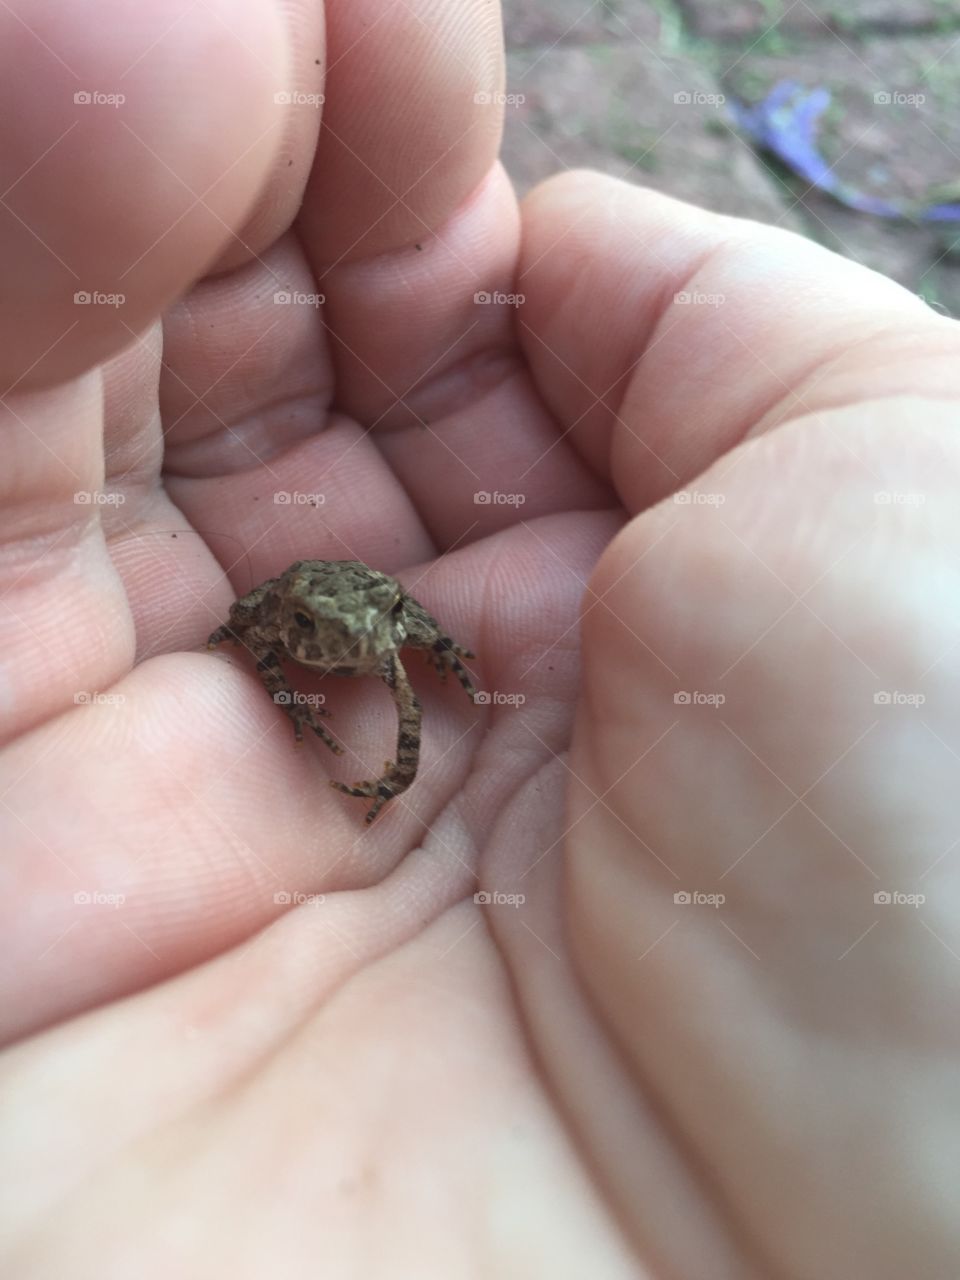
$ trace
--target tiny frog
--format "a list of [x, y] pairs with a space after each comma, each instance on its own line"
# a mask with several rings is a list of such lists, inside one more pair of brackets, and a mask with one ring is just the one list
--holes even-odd
[[211, 650], [228, 639], [246, 647], [257, 660], [257, 671], [264, 686], [292, 720], [297, 744], [302, 744], [304, 726], [311, 728], [337, 755], [343, 750], [318, 717], [330, 714], [322, 707], [313, 707], [293, 693], [282, 671], [281, 660], [285, 656], [325, 674], [348, 676], [376, 675], [388, 685], [398, 711], [397, 761], [386, 761], [382, 777], [349, 785], [334, 781], [329, 784], [349, 795], [374, 799], [364, 821], [371, 823], [386, 802], [405, 791], [413, 782], [418, 769], [421, 737], [421, 708], [398, 654], [402, 647], [422, 649], [443, 680], [452, 670], [472, 700], [476, 691], [460, 659], [476, 656], [454, 642], [432, 616], [396, 580], [357, 561], [304, 560], [294, 563], [279, 577], [266, 581], [232, 604], [228, 622], [210, 634], [207, 647]]

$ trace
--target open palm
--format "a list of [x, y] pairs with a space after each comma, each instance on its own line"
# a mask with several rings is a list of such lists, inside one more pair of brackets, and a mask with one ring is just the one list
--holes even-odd
[[[954, 1036], [958, 935], [949, 871], [956, 735], [954, 513], [957, 331], [899, 288], [781, 233], [719, 218], [593, 175], [567, 175], [517, 204], [496, 159], [500, 60], [491, 4], [330, 4], [325, 23], [311, 5], [285, 20], [267, 4], [204, 6], [172, 33], [161, 6], [134, 32], [119, 14], [107, 46], [51, 0], [42, 24], [3, 19], [18, 103], [37, 93], [39, 37], [67, 51], [46, 77], [126, 87], [121, 107], [35, 105], [17, 138], [4, 234], [2, 535], [4, 964], [2, 1096], [17, 1100], [0, 1148], [20, 1177], [4, 1208], [5, 1274], [21, 1276], [584, 1275], [789, 1276], [944, 1274], [956, 1245], [948, 1192], [923, 1144], [957, 1104], [937, 1065]], [[325, 696], [344, 759], [311, 740], [302, 752], [241, 654], [202, 652], [235, 597], [298, 559], [357, 559], [394, 574], [476, 655], [477, 707], [410, 656], [425, 723], [420, 776], [367, 830], [362, 805], [326, 785], [375, 775], [393, 747], [395, 713], [382, 685], [289, 676]], [[907, 889], [925, 875], [927, 912], [880, 916], [874, 892]], [[156, 110], [157, 95], [201, 50], [208, 73]], [[102, 172], [62, 201], [94, 153]], [[126, 299], [74, 307], [79, 289]], [[21, 174], [75, 116], [50, 158]]]

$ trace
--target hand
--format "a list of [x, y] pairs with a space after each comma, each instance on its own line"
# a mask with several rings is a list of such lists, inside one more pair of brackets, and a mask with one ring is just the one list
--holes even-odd
[[[4, 458], [0, 481], [5, 959], [2, 1153], [17, 1179], [5, 1198], [5, 1275], [416, 1276], [940, 1277], [956, 1270], [954, 1001], [959, 948], [955, 880], [958, 329], [892, 283], [780, 231], [719, 217], [595, 175], [565, 174], [517, 205], [496, 158], [499, 72], [492, 8], [482, 1], [335, 4], [319, 12], [233, 4], [98, 11], [98, 26], [54, 0], [2, 16], [8, 156], [0, 232]], [[425, 719], [421, 776], [367, 831], [361, 806], [325, 785], [378, 768], [395, 731], [389, 696], [373, 682], [325, 682], [343, 762], [312, 742], [302, 752], [243, 657], [202, 652], [234, 597], [298, 558], [362, 559], [402, 580], [476, 654], [483, 707], [415, 668]], [[85, 85], [126, 96], [123, 104], [72, 103]], [[525, 295], [522, 306], [473, 300], [478, 292]], [[892, 892], [926, 896], [921, 907], [873, 899]], [[74, 306], [75, 290], [126, 298]], [[325, 307], [273, 298], [323, 293]]]

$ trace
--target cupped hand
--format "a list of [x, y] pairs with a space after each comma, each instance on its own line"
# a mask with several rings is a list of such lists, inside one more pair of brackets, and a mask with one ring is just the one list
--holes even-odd
[[[3, 434], [0, 578], [4, 991], [0, 1150], [13, 1176], [3, 1208], [4, 1273], [11, 1276], [414, 1276], [938, 1277], [955, 1271], [956, 1013], [960, 951], [956, 898], [957, 642], [957, 328], [896, 285], [779, 230], [719, 217], [593, 174], [564, 174], [517, 203], [497, 161], [502, 77], [498, 12], [488, 0], [308, 4], [101, 5], [96, 28], [60, 0], [2, 12], [6, 146], [0, 221]], [[342, 760], [312, 741], [301, 751], [243, 655], [202, 650], [234, 597], [298, 559], [358, 559], [398, 576], [476, 654], [477, 707], [411, 662], [425, 714], [420, 777], [366, 830], [362, 806], [326, 786], [377, 772], [396, 731], [388, 693], [374, 682], [325, 682]]]

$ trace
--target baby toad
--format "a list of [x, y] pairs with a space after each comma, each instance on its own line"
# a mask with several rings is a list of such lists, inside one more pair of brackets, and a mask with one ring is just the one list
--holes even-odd
[[396, 761], [387, 761], [382, 777], [350, 786], [332, 780], [330, 785], [348, 794], [375, 800], [364, 820], [370, 824], [386, 802], [409, 788], [418, 771], [421, 735], [421, 707], [399, 657], [402, 647], [422, 649], [443, 680], [452, 670], [472, 700], [476, 691], [460, 659], [476, 656], [453, 641], [431, 615], [392, 578], [357, 561], [302, 561], [293, 563], [280, 577], [266, 581], [232, 604], [228, 622], [210, 634], [207, 648], [212, 649], [228, 639], [245, 646], [257, 660], [257, 671], [265, 687], [292, 720], [297, 744], [303, 743], [303, 726], [309, 727], [338, 755], [343, 749], [317, 717], [329, 714], [323, 707], [313, 707], [293, 693], [283, 673], [280, 659], [287, 657], [324, 673], [348, 676], [374, 675], [386, 681], [399, 713]]

